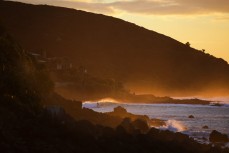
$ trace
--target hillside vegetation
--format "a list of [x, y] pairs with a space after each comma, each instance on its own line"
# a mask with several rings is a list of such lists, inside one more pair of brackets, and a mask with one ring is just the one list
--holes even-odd
[[210, 95], [219, 95], [228, 94], [229, 74], [229, 67], [227, 62], [210, 55], [179, 42], [171, 38], [128, 22], [115, 18], [97, 14], [90, 13], [82, 11], [52, 6], [23, 4], [23, 3], [2, 1], [0, 7], [0, 18], [3, 24], [15, 38], [19, 42], [29, 51], [38, 52], [43, 50], [47, 51], [48, 56], [67, 56], [73, 61], [75, 66], [84, 65], [90, 73], [98, 77], [114, 79], [123, 82], [127, 89], [137, 92], [171, 96], [186, 95]]

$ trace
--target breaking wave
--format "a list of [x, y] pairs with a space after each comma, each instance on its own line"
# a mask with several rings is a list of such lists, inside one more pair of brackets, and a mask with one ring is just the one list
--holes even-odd
[[116, 102], [84, 102], [82, 107], [85, 108], [96, 108], [109, 106], [113, 107], [111, 106], [116, 107], [114, 106], [120, 105]]
[[166, 125], [160, 128], [162, 130], [167, 130], [175, 132], [182, 132], [187, 130], [187, 128], [182, 122], [175, 120], [168, 120], [167, 122], [166, 120]]

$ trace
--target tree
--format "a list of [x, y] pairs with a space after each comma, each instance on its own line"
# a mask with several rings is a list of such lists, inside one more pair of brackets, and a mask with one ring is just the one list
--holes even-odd
[[36, 61], [31, 58], [7, 33], [0, 25], [0, 88], [1, 98], [7, 99], [11, 98], [12, 99], [17, 99], [17, 101], [20, 105], [36, 107], [44, 96], [50, 93], [52, 90], [53, 85], [48, 76], [48, 74], [45, 69], [38, 67]]
[[189, 47], [191, 46], [191, 45], [188, 41], [185, 45]]

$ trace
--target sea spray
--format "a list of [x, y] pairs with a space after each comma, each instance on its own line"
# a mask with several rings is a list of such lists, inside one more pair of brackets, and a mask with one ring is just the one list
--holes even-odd
[[120, 105], [118, 104], [120, 103], [114, 102], [97, 102], [85, 101], [87, 102], [83, 102], [83, 106], [81, 107], [86, 108], [90, 108], [91, 109], [96, 108], [100, 108], [111, 107], [112, 109]]
[[175, 132], [182, 132], [187, 130], [187, 128], [182, 122], [175, 120], [168, 120], [167, 122], [166, 120], [166, 125], [161, 127], [160, 129], [163, 130], [169, 130]]

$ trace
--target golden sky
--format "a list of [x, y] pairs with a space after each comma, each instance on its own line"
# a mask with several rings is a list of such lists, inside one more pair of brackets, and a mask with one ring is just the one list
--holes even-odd
[[18, 1], [37, 4], [46, 4], [66, 7], [89, 11], [91, 12], [100, 13], [120, 18], [151, 30], [153, 30], [171, 37], [183, 43], [190, 42], [192, 47], [198, 49], [205, 49], [207, 53], [209, 53], [217, 57], [225, 59], [229, 62], [229, 0], [14, 0]]

